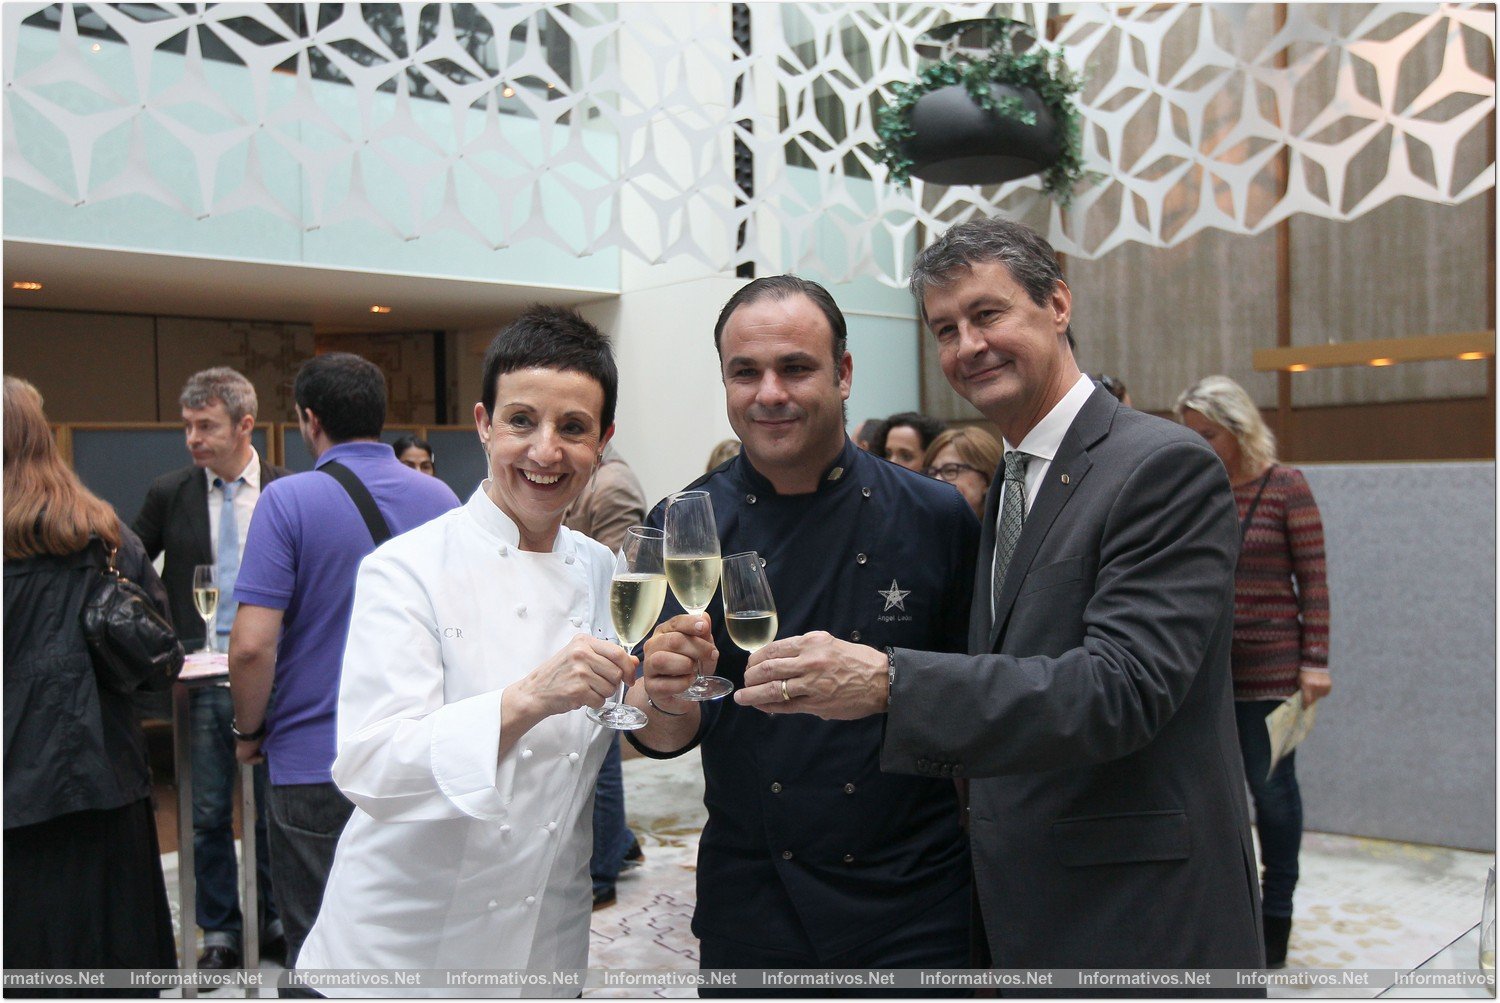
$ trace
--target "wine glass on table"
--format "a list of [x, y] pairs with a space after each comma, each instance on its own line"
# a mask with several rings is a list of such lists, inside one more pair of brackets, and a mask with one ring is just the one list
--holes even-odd
[[[615, 568], [610, 587], [610, 611], [616, 635], [627, 651], [639, 644], [656, 624], [666, 595], [667, 585], [663, 567], [663, 532], [651, 528], [636, 526], [628, 529], [624, 540], [615, 557]], [[598, 709], [587, 708], [586, 712], [591, 719], [606, 727], [618, 730], [635, 730], [645, 726], [648, 718], [642, 711], [623, 702], [627, 684], [622, 682], [614, 700]]]
[[216, 565], [201, 564], [194, 566], [192, 590], [195, 607], [205, 623], [205, 639], [202, 654], [213, 654], [214, 623], [217, 613], [219, 601], [219, 590]]
[[[710, 496], [705, 491], [688, 491], [671, 496], [665, 514], [665, 564], [666, 576], [674, 595], [685, 610], [695, 615], [703, 613], [710, 603], [718, 585], [720, 574], [720, 549]], [[723, 677], [699, 673], [692, 684], [680, 695], [682, 699], [700, 702], [722, 698], [734, 689], [733, 683]]]
[[778, 627], [778, 617], [761, 558], [755, 551], [727, 556], [722, 561], [722, 581], [726, 628], [731, 640], [738, 646], [752, 654], [776, 638]]

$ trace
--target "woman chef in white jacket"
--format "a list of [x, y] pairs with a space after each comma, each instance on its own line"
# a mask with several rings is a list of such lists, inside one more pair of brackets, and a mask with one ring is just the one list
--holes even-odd
[[[466, 505], [382, 545], [360, 565], [340, 688], [334, 781], [356, 806], [338, 846], [318, 918], [297, 960], [298, 969], [443, 968], [574, 970], [586, 968], [591, 905], [589, 800], [612, 732], [592, 722], [581, 708], [601, 706], [634, 671], [635, 660], [613, 641], [608, 605], [613, 556], [601, 545], [560, 525], [564, 511], [585, 487], [612, 432], [618, 378], [607, 340], [571, 310], [537, 307], [496, 335], [485, 356], [483, 399], [474, 409], [478, 433], [489, 460], [489, 475]], [[410, 987], [315, 988], [326, 995], [414, 994]], [[580, 986], [526, 986], [526, 995], [578, 996]], [[474, 995], [515, 995], [521, 990], [478, 986]], [[431, 995], [464, 994], [463, 986], [427, 987]]]

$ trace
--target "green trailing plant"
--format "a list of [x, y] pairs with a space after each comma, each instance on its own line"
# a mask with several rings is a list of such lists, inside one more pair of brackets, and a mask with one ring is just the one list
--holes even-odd
[[1082, 160], [1080, 115], [1074, 100], [1085, 80], [1068, 67], [1060, 51], [1037, 45], [1018, 54], [1002, 43], [980, 59], [961, 55], [923, 68], [916, 81], [893, 86], [894, 100], [879, 112], [876, 129], [880, 141], [878, 152], [892, 182], [907, 187], [913, 162], [905, 153], [905, 143], [916, 135], [911, 125], [911, 109], [924, 95], [951, 85], [963, 85], [973, 101], [988, 112], [1034, 126], [1036, 115], [1026, 110], [1021, 101], [1011, 95], [996, 99], [989, 87], [994, 82], [1035, 91], [1051, 113], [1062, 141], [1058, 160], [1042, 174], [1044, 189], [1064, 207], [1070, 205], [1074, 186], [1086, 176]]

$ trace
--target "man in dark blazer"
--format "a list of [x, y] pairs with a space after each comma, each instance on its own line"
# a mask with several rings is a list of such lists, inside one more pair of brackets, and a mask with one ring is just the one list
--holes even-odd
[[[165, 553], [162, 575], [174, 623], [187, 651], [204, 649], [205, 625], [193, 602], [193, 578], [196, 565], [217, 565], [228, 484], [239, 553], [261, 487], [290, 471], [263, 462], [250, 440], [258, 409], [254, 386], [234, 369], [219, 367], [198, 372], [187, 381], [180, 398], [187, 445], [193, 463], [155, 479], [132, 526], [153, 559]], [[191, 736], [197, 922], [204, 932], [204, 949], [199, 968], [232, 968], [240, 965], [242, 924], [232, 826], [233, 789], [237, 772], [231, 728], [232, 708], [227, 687], [197, 688], [192, 695]], [[263, 812], [257, 808], [257, 849], [262, 928], [266, 929], [265, 947], [272, 948], [278, 935], [272, 903]], [[213, 648], [224, 652], [234, 611], [231, 583], [220, 581], [220, 610], [213, 633]], [[257, 773], [257, 805], [264, 782], [262, 766]]]
[[918, 257], [910, 283], [937, 342], [944, 375], [1004, 433], [1007, 462], [990, 489], [977, 569], [968, 656], [869, 647], [814, 634], [777, 641], [757, 652], [735, 699], [773, 713], [804, 712], [837, 719], [886, 713], [881, 762], [886, 771], [968, 779], [975, 886], [992, 966], [1003, 968], [1257, 968], [1263, 966], [1257, 885], [1232, 704], [1229, 663], [1238, 526], [1225, 470], [1202, 441], [1179, 425], [1126, 408], [1080, 373], [1072, 354], [1071, 297], [1049, 244], [1023, 225], [982, 219], [953, 227]]

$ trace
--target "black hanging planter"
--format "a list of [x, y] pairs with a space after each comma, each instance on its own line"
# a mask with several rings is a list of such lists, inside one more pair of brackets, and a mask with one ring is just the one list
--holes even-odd
[[992, 100], [1017, 99], [1034, 118], [1034, 124], [987, 110], [974, 101], [964, 84], [954, 84], [924, 94], [910, 110], [910, 126], [915, 134], [903, 144], [905, 156], [911, 161], [910, 174], [930, 183], [945, 185], [994, 185], [1045, 171], [1056, 163], [1063, 149], [1063, 138], [1050, 111], [1035, 90], [998, 83], [989, 84]]
[[913, 175], [933, 185], [994, 185], [1040, 173], [1042, 190], [1064, 208], [1070, 205], [1076, 184], [1097, 175], [1083, 170], [1080, 113], [1075, 100], [1084, 83], [1070, 68], [1061, 50], [1034, 42], [1020, 23], [999, 17], [950, 22], [927, 31], [917, 44], [917, 52], [928, 61], [912, 82], [892, 84], [889, 102], [877, 112], [875, 153], [886, 167], [889, 182], [904, 187]]

